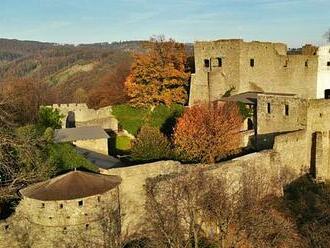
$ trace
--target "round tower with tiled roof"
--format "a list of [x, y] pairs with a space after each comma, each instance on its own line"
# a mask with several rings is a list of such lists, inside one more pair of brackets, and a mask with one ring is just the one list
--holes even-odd
[[42, 182], [27, 187], [19, 191], [23, 199], [19, 205], [18, 210], [28, 221], [31, 225], [30, 232], [31, 236], [39, 243], [44, 245], [49, 244], [54, 244], [54, 240], [66, 240], [65, 236], [76, 233], [82, 234], [87, 237], [92, 233], [94, 237], [102, 232], [102, 222], [104, 219], [104, 211], [119, 211], [119, 186], [121, 182], [121, 178], [117, 176], [111, 176], [80, 171], [73, 171]]

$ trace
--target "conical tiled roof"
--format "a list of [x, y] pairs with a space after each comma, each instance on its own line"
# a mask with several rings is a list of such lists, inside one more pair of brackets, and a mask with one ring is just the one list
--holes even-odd
[[35, 184], [21, 190], [20, 193], [24, 196], [30, 198], [46, 201], [63, 200], [68, 200], [87, 197], [90, 196], [104, 193], [118, 186], [121, 182], [121, 178], [117, 176], [109, 176], [105, 175], [79, 171], [73, 171], [51, 179], [46, 181]]

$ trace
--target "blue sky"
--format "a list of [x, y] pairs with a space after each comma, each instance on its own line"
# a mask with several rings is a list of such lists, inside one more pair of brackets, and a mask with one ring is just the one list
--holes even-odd
[[247, 40], [260, 40], [279, 41], [288, 43], [290, 47], [300, 46], [305, 43], [321, 44], [322, 40], [322, 35], [330, 26], [330, 0], [178, 0], [165, 0], [161, 1], [155, 0], [0, 0], [0, 37], [30, 40], [49, 41], [63, 43], [85, 43], [126, 40], [136, 40], [147, 39], [153, 35], [163, 34], [167, 37], [171, 37], [179, 41], [190, 42], [197, 40], [208, 40], [226, 38], [243, 38]]

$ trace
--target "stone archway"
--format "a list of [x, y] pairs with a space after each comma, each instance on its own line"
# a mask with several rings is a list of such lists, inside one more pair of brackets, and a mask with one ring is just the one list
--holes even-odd
[[66, 128], [74, 128], [76, 127], [75, 114], [73, 111], [69, 111], [66, 119]]

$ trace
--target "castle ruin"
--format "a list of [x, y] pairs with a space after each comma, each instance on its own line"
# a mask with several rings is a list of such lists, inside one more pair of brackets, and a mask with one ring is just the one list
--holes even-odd
[[204, 41], [194, 43], [194, 47], [195, 65], [196, 69], [195, 74], [192, 73], [190, 91], [189, 106], [199, 102], [219, 100], [230, 90], [235, 94], [252, 91], [256, 92], [286, 93], [294, 94], [302, 98], [330, 98], [330, 45], [321, 47], [316, 47], [311, 45], [307, 45], [296, 51], [288, 51], [287, 46], [282, 43], [260, 42], [258, 41], [246, 42], [240, 39], [230, 39], [228, 40]]

